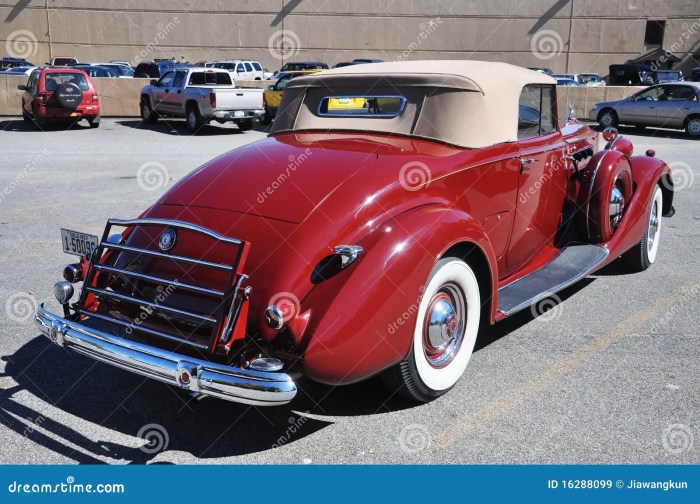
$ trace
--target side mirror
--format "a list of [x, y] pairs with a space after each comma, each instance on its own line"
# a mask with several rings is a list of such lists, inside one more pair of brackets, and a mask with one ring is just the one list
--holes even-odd
[[156, 79], [151, 79], [150, 81], [150, 85], [154, 86], [158, 86], [158, 80]]
[[22, 84], [21, 84], [17, 86], [17, 89], [22, 91], [26, 91], [27, 90], [27, 86]]
[[274, 85], [268, 85], [268, 90], [270, 91], [274, 91]]

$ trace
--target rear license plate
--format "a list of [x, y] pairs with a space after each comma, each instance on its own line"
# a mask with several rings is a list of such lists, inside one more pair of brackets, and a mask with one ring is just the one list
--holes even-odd
[[66, 253], [81, 256], [86, 256], [98, 245], [99, 239], [97, 236], [80, 232], [65, 229], [61, 228], [61, 234], [63, 250]]
[[244, 116], [244, 112], [242, 111], [234, 111], [234, 117], [242, 117]]

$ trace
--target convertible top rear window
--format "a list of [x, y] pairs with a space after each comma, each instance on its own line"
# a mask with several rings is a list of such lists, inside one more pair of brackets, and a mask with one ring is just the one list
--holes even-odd
[[352, 96], [327, 96], [321, 99], [318, 106], [318, 115], [332, 117], [354, 117], [387, 118], [395, 117], [399, 115], [403, 112], [406, 101], [405, 97], [398, 95], [356, 95]]

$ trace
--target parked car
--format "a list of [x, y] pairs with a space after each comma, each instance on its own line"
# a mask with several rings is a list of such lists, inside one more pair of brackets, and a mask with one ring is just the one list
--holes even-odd
[[[661, 216], [673, 215], [670, 168], [651, 154], [634, 157], [632, 143], [608, 129], [605, 148], [597, 153], [597, 134], [582, 123], [557, 121], [555, 80], [549, 76], [503, 63], [462, 61], [411, 61], [348, 67], [293, 79], [287, 86], [269, 138], [232, 150], [188, 174], [137, 219], [109, 219], [101, 238], [74, 234], [63, 246], [81, 259], [67, 267], [53, 291], [66, 312], [58, 315], [42, 304], [35, 315], [42, 333], [60, 346], [191, 392], [256, 405], [278, 405], [290, 402], [296, 394], [295, 374], [331, 385], [355, 383], [379, 375], [395, 390], [417, 401], [428, 401], [449, 391], [465, 372], [480, 328], [522, 311], [621, 257], [637, 270], [647, 269], [658, 257]], [[384, 109], [351, 116], [326, 109], [328, 100], [345, 96], [385, 99]], [[519, 118], [522, 106], [538, 110], [537, 117]], [[89, 398], [89, 378], [73, 386]]]
[[571, 80], [579, 84], [583, 85], [583, 80], [579, 74], [552, 74], [551, 76], [556, 79], [566, 79]]
[[334, 64], [332, 68], [340, 68], [348, 66], [351, 66], [357, 63], [347, 62], [341, 62]]
[[78, 65], [74, 65], [72, 68], [80, 69], [86, 72], [89, 76], [93, 78], [97, 77], [102, 78], [119, 78], [120, 76], [115, 70], [106, 67], [89, 64], [82, 64]]
[[218, 68], [228, 70], [232, 75], [234, 79], [246, 79], [261, 80], [265, 77], [265, 73], [259, 62], [250, 60], [228, 60], [226, 61], [221, 61], [208, 63], [204, 66], [208, 68]]
[[555, 77], [555, 78], [557, 85], [562, 86], [581, 86], [582, 84], [569, 78]]
[[51, 66], [73, 66], [78, 64], [78, 59], [71, 57], [55, 57], [47, 64]]
[[11, 67], [4, 70], [0, 72], [5, 75], [30, 75], [33, 70], [38, 68], [33, 66], [17, 66], [15, 67]]
[[89, 76], [82, 70], [74, 68], [45, 67], [35, 69], [31, 74], [26, 85], [19, 85], [18, 89], [22, 91], [21, 107], [23, 119], [40, 127], [45, 125], [49, 122], [64, 121], [76, 122], [82, 119], [86, 119], [92, 129], [99, 127], [100, 119], [100, 108], [98, 95]]
[[639, 86], [650, 85], [654, 83], [652, 68], [648, 65], [636, 64], [618, 64], [609, 66], [608, 86]]
[[328, 69], [328, 64], [321, 62], [293, 62], [287, 63], [280, 69], [278, 73], [297, 71], [316, 70], [321, 70]]
[[277, 80], [274, 84], [268, 85], [263, 97], [265, 105], [265, 110], [264, 114], [260, 116], [260, 123], [263, 125], [269, 125], [275, 117], [283, 95], [283, 91], [287, 84], [294, 78], [319, 72], [322, 70], [306, 70], [304, 71], [287, 71], [277, 74]]
[[652, 126], [679, 129], [685, 129], [688, 135], [694, 138], [700, 138], [700, 83], [690, 82], [654, 85], [623, 99], [597, 103], [590, 111], [589, 118], [597, 122], [604, 127], [615, 127], [619, 124], [628, 124], [641, 127]]
[[380, 59], [362, 58], [357, 58], [352, 60], [353, 65], [354, 64], [359, 64], [376, 63], [380, 63], [384, 61], [385, 60]]
[[174, 62], [168, 60], [168, 61], [157, 61], [139, 63], [134, 70], [134, 77], [140, 78], [144, 78], [148, 77], [157, 79], [161, 77], [165, 72], [174, 68], [177, 66]]
[[682, 71], [678, 70], [666, 69], [658, 69], [653, 72], [654, 82], [658, 84], [669, 82], [679, 82], [684, 80]]
[[691, 70], [691, 74], [689, 78], [690, 81], [699, 82], [700, 82], [700, 67], [696, 67]]
[[123, 78], [130, 78], [134, 77], [135, 73], [134, 69], [127, 64], [115, 63], [92, 63], [91, 66], [99, 66], [114, 71], [118, 77]]
[[0, 71], [5, 71], [11, 68], [18, 67], [33, 67], [35, 66], [24, 58], [4, 57], [0, 61]]
[[581, 73], [577, 75], [579, 75], [581, 79], [581, 83], [586, 86], [596, 87], [605, 86], [605, 82], [600, 74], [594, 73]]
[[192, 131], [196, 131], [213, 119], [222, 124], [229, 121], [233, 122], [243, 131], [253, 129], [254, 121], [264, 113], [263, 90], [237, 88], [233, 82], [231, 75], [227, 70], [216, 68], [187, 67], [169, 70], [158, 80], [153, 80], [141, 90], [140, 106], [142, 119], [148, 123], [153, 123], [161, 116], [184, 117], [188, 128]]
[[553, 71], [551, 69], [543, 67], [531, 67], [528, 69], [535, 71], [551, 76], [553, 75]]

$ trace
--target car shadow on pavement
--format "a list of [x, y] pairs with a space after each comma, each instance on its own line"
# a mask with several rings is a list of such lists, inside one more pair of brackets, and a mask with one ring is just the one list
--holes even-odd
[[[168, 120], [160, 119], [155, 123], [149, 124], [144, 122], [140, 119], [127, 119], [125, 120], [115, 120], [116, 124], [131, 128], [147, 130], [173, 135], [182, 136], [192, 136], [192, 133], [187, 128], [184, 120]], [[204, 125], [193, 134], [197, 136], [237, 135], [246, 133], [237, 128], [225, 127], [215, 123]]]
[[18, 119], [6, 119], [0, 120], [0, 131], [14, 131], [34, 133], [41, 133], [53, 131], [58, 131], [90, 129], [89, 124], [84, 120], [71, 124], [68, 122], [50, 122], [38, 128], [34, 124], [26, 122], [20, 118]]
[[[351, 386], [331, 387], [300, 378], [297, 382], [300, 391], [290, 405], [266, 408], [251, 406], [210, 398], [198, 401], [174, 387], [121, 370], [58, 347], [41, 335], [29, 341], [12, 355], [1, 357], [5, 364], [4, 376], [17, 383], [0, 391], [0, 423], [31, 441], [78, 463], [101, 464], [104, 457], [134, 464], [150, 463], [161, 450], [183, 451], [202, 459], [225, 457], [261, 452], [295, 442], [330, 425], [334, 417], [382, 414], [420, 406], [383, 387], [380, 378], [374, 378]], [[537, 309], [527, 309], [493, 326], [482, 327], [476, 346], [478, 351], [532, 321], [539, 313]], [[551, 309], [591, 283], [594, 279], [586, 279], [559, 293], [540, 305]], [[100, 439], [100, 432], [112, 431], [108, 437], [134, 440], [118, 442]], [[35, 399], [26, 400], [27, 393], [52, 406], [41, 405], [34, 409]], [[145, 440], [161, 443], [160, 450], [151, 447]], [[150, 438], [147, 432], [161, 434]]]

